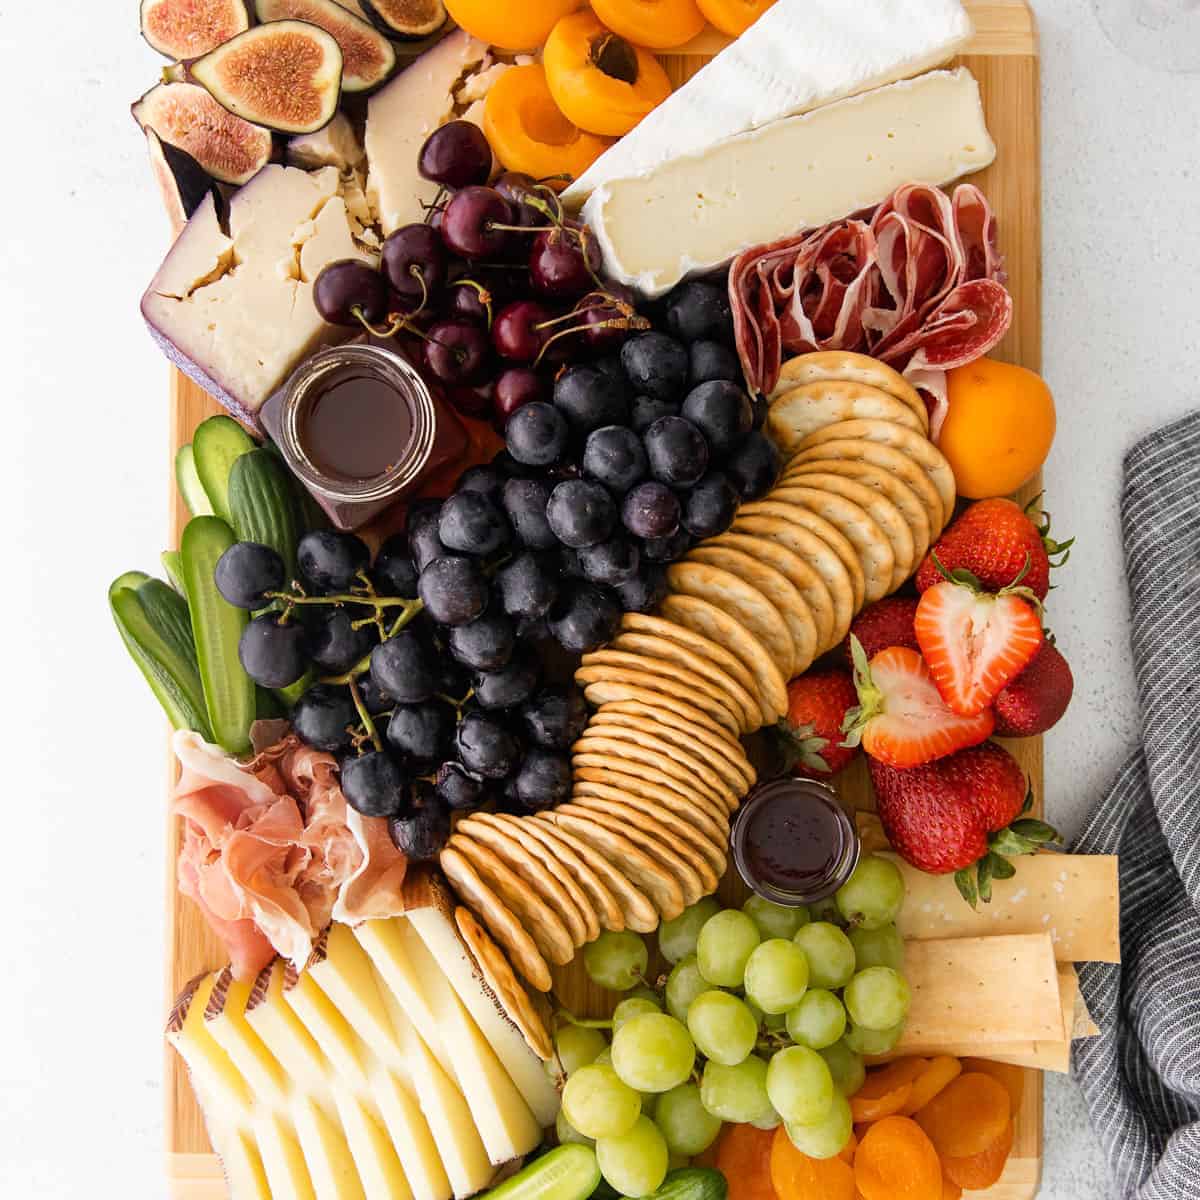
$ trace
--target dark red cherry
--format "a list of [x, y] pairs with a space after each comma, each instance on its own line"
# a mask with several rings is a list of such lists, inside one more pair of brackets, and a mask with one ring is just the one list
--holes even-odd
[[495, 310], [492, 294], [484, 283], [472, 279], [464, 278], [450, 282], [444, 293], [444, 310], [447, 315], [476, 322], [485, 327], [489, 326]]
[[460, 320], [443, 320], [430, 326], [424, 346], [424, 359], [429, 370], [440, 380], [448, 384], [467, 385], [479, 382], [486, 373], [489, 356], [489, 344], [487, 335], [478, 325]]
[[505, 368], [496, 379], [494, 390], [494, 410], [497, 424], [501, 430], [515, 411], [528, 403], [546, 399], [547, 389], [544, 379], [532, 368], [520, 366]]
[[471, 122], [463, 120], [455, 120], [439, 127], [430, 134], [421, 148], [418, 159], [418, 170], [423, 177], [444, 186], [457, 189], [473, 185], [486, 184], [492, 169], [492, 153], [487, 139], [480, 128]]
[[476, 259], [502, 256], [510, 243], [512, 235], [509, 228], [513, 223], [512, 207], [496, 190], [487, 187], [471, 186], [460, 191], [447, 202], [442, 221], [441, 234], [447, 248], [453, 253], [468, 259]]
[[597, 277], [602, 260], [598, 244], [590, 229], [572, 222], [561, 227], [539, 233], [535, 236], [529, 259], [532, 286], [539, 294], [555, 299], [573, 299], [583, 295], [597, 286]]
[[496, 316], [491, 331], [492, 342], [499, 356], [521, 363], [528, 363], [536, 359], [550, 331], [536, 328], [552, 319], [553, 315], [547, 307], [534, 300], [519, 300], [505, 306]]
[[388, 291], [386, 282], [378, 272], [366, 263], [351, 258], [330, 263], [321, 270], [314, 284], [313, 301], [322, 318], [331, 324], [350, 327], [361, 326], [360, 316], [372, 324], [382, 322], [388, 313]]
[[532, 197], [544, 202], [548, 199], [544, 193], [550, 189], [540, 188], [532, 176], [521, 172], [505, 171], [495, 181], [493, 186], [511, 205], [514, 216], [514, 223], [524, 227], [544, 226], [547, 222], [546, 215], [527, 202]]
[[449, 389], [448, 394], [451, 403], [460, 413], [473, 418], [485, 418], [492, 414], [494, 407], [495, 385], [491, 380], [472, 387], [453, 387]]
[[445, 247], [438, 232], [425, 223], [415, 223], [401, 227], [388, 236], [384, 242], [381, 254], [381, 266], [394, 293], [406, 300], [419, 304], [436, 293], [444, 282], [448, 265]]

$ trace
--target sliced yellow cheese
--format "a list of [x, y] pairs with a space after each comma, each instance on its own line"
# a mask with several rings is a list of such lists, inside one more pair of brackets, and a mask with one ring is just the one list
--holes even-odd
[[342, 1129], [337, 1123], [329, 1118], [315, 1102], [308, 1098], [299, 1098], [293, 1107], [293, 1117], [317, 1200], [366, 1200], [355, 1162]]
[[1016, 874], [1009, 880], [994, 880], [992, 900], [973, 909], [962, 900], [951, 875], [929, 875], [892, 856], [904, 875], [907, 892], [896, 926], [906, 940], [946, 939], [995, 935], [1045, 933], [1050, 936], [1056, 958], [1062, 962], [1095, 961], [1120, 962], [1118, 861], [1115, 856], [1040, 854], [1015, 859]]
[[277, 1198], [287, 1197], [291, 1200], [317, 1200], [302, 1149], [290, 1116], [277, 1112], [265, 1111], [255, 1116], [253, 1130], [270, 1188], [271, 1195]]
[[337, 1085], [334, 1089], [335, 1101], [366, 1200], [413, 1200], [413, 1194], [403, 1171], [395, 1148], [382, 1128], [358, 1100], [344, 1087]]
[[282, 960], [276, 960], [258, 979], [247, 1003], [245, 1013], [246, 1022], [285, 1070], [294, 1089], [323, 1092], [327, 1089], [326, 1081], [331, 1069], [329, 1062], [311, 1033], [283, 998], [289, 969]]
[[256, 1142], [252, 1134], [245, 1130], [235, 1130], [215, 1140], [215, 1147], [222, 1161], [232, 1200], [280, 1200], [271, 1189]]
[[379, 1106], [380, 1114], [403, 1167], [415, 1200], [448, 1200], [452, 1193], [452, 1187], [426, 1119], [412, 1090], [392, 1072], [380, 1067], [372, 1077], [372, 1093]]
[[217, 981], [215, 973], [192, 983], [176, 1003], [167, 1029], [167, 1040], [180, 1053], [188, 1067], [193, 1084], [205, 1099], [204, 1109], [211, 1123], [213, 1117], [218, 1117], [222, 1125], [231, 1126], [248, 1122], [251, 1114], [252, 1095], [245, 1080], [226, 1052], [212, 1036], [205, 1025], [204, 1012]]
[[258, 1101], [276, 1109], [286, 1107], [289, 1087], [287, 1073], [246, 1019], [246, 1007], [254, 985], [252, 981], [236, 981], [227, 967], [217, 978], [204, 1013], [206, 1029], [230, 1057]]

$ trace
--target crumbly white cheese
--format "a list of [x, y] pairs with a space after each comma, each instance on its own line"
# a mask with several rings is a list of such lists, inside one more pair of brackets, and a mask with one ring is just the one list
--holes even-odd
[[944, 183], [990, 164], [996, 151], [985, 124], [977, 81], [964, 67], [954, 72], [940, 71], [904, 81], [730, 138], [699, 154], [677, 158], [655, 171], [605, 184], [590, 197], [583, 214], [597, 234], [609, 275], [653, 297], [664, 293], [686, 276], [722, 265], [744, 249], [823, 224], [877, 203], [904, 182]]
[[289, 139], [286, 154], [288, 164], [309, 169], [315, 169], [325, 166], [335, 166], [341, 171], [359, 167], [363, 163], [365, 152], [350, 121], [344, 114], [339, 113], [324, 127], [315, 133], [298, 135]]
[[567, 204], [579, 204], [600, 184], [656, 168], [676, 155], [697, 153], [725, 138], [917, 74], [948, 60], [970, 37], [972, 26], [960, 0], [778, 0], [754, 25], [608, 150], [563, 194]]

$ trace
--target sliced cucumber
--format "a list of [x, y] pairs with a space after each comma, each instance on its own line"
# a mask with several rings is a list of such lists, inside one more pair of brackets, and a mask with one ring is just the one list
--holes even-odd
[[211, 515], [214, 510], [197, 472], [193, 449], [190, 443], [180, 447], [176, 454], [174, 466], [177, 486], [188, 510], [191, 515]]
[[256, 448], [256, 443], [236, 421], [227, 416], [216, 416], [207, 419], [198, 426], [193, 436], [192, 449], [196, 473], [211, 505], [211, 512], [228, 523], [232, 523], [228, 496], [229, 482], [233, 466], [238, 458]]
[[157, 582], [140, 572], [129, 572], [118, 578], [109, 588], [109, 604], [119, 633], [127, 649], [175, 728], [194, 730], [207, 740], [212, 738], [201, 680], [194, 653], [184, 654], [177, 636], [164, 636], [160, 620], [165, 609], [156, 593], [151, 595], [152, 619], [139, 593], [145, 585]]
[[181, 551], [185, 588], [210, 726], [216, 742], [229, 753], [242, 753], [250, 748], [249, 729], [255, 717], [255, 686], [239, 662], [238, 643], [249, 618], [247, 613], [229, 604], [218, 592], [213, 578], [218, 558], [237, 540], [228, 523], [215, 516], [194, 517], [183, 530]]
[[168, 581], [181, 595], [184, 591], [181, 556], [178, 551], [164, 551], [159, 558]]
[[182, 595], [160, 580], [150, 577], [135, 589], [148, 619], [164, 640], [175, 649], [180, 656], [192, 662], [196, 663], [196, 651], [187, 601]]
[[543, 1155], [493, 1189], [483, 1194], [480, 1200], [587, 1200], [600, 1181], [600, 1173], [594, 1151], [590, 1147], [580, 1143], [572, 1143], [557, 1147]]
[[274, 549], [284, 561], [288, 580], [294, 577], [296, 548], [300, 537], [296, 499], [287, 470], [276, 455], [266, 449], [257, 449], [239, 457], [233, 464], [229, 480], [228, 495], [233, 527], [239, 540], [261, 543]]

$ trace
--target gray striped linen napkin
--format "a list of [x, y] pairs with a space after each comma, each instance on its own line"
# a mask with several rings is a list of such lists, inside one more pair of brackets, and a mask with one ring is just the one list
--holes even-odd
[[1142, 715], [1141, 746], [1125, 764], [1073, 849], [1080, 853], [1120, 854], [1122, 965], [1084, 964], [1079, 985], [1102, 1034], [1074, 1044], [1073, 1073], [1083, 1091], [1093, 1125], [1108, 1157], [1116, 1194], [1124, 1200], [1197, 1200], [1200, 1196], [1200, 415], [1199, 411], [1146, 437], [1126, 455], [1122, 519], [1132, 618], [1132, 648]]

